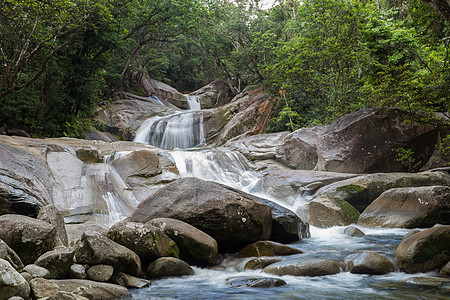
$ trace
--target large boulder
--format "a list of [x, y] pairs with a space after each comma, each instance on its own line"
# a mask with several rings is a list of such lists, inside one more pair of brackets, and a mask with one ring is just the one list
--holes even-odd
[[54, 283], [49, 280], [42, 278], [35, 278], [30, 281], [30, 285], [32, 293], [35, 299], [39, 299], [49, 297], [51, 297], [57, 293], [58, 293], [59, 289], [58, 285]]
[[30, 287], [27, 281], [13, 268], [9, 262], [3, 259], [0, 259], [0, 299], [8, 299], [12, 297], [17, 296], [21, 297], [25, 299], [28, 299], [30, 292]]
[[411, 235], [402, 240], [396, 250], [396, 257], [399, 269], [407, 273], [411, 273], [426, 272], [443, 267], [450, 259], [450, 225], [441, 225]]
[[272, 264], [264, 268], [263, 271], [267, 273], [273, 274], [279, 276], [287, 275], [298, 276], [309, 276], [313, 277], [318, 276], [332, 275], [340, 272], [340, 267], [337, 262], [332, 260], [327, 259], [325, 260], [301, 261], [291, 263], [283, 262]]
[[135, 211], [128, 219], [129, 221], [145, 223], [155, 218], [164, 217], [177, 219], [185, 222], [207, 233], [217, 241], [220, 248], [234, 248], [260, 240], [265, 240], [269, 238], [271, 233], [271, 210], [267, 205], [226, 188], [219, 184], [194, 178], [183, 178], [169, 184], [141, 203]]
[[93, 265], [100, 264], [104, 264], [113, 266], [115, 270], [125, 272], [136, 276], [141, 274], [141, 264], [139, 256], [129, 249], [109, 239], [105, 236], [99, 233], [90, 231], [83, 234], [75, 251], [76, 263]]
[[395, 266], [393, 262], [387, 258], [377, 253], [364, 251], [347, 256], [345, 260], [346, 268], [350, 273], [357, 274], [382, 275], [395, 271]]
[[357, 222], [360, 213], [351, 205], [346, 201], [326, 195], [320, 195], [305, 205], [299, 208], [297, 212], [301, 217], [304, 220], [314, 226], [325, 228], [335, 226], [345, 226]]
[[236, 140], [231, 140], [227, 142], [224, 146], [233, 150], [238, 151], [242, 154], [249, 160], [257, 160], [274, 159], [276, 156], [276, 151], [277, 147], [282, 141], [285, 136], [288, 135], [288, 132], [277, 132], [279, 133], [262, 134], [254, 135], [244, 138]]
[[307, 170], [313, 170], [316, 166], [318, 160], [317, 147], [318, 134], [325, 128], [323, 125], [310, 128], [303, 128], [295, 131], [284, 137], [281, 143], [276, 148], [276, 156], [277, 160], [289, 167], [294, 169]]
[[8, 246], [4, 241], [0, 239], [0, 259], [3, 259], [9, 262], [13, 268], [14, 267], [17, 270], [22, 270], [24, 266], [20, 258], [15, 251]]
[[8, 244], [20, 257], [24, 264], [28, 264], [32, 263], [42, 254], [53, 249], [57, 242], [57, 235], [55, 226], [43, 221], [20, 215], [7, 215], [0, 216], [0, 238]]
[[88, 280], [74, 279], [68, 280], [50, 280], [54, 283], [59, 287], [60, 291], [69, 292], [85, 297], [91, 300], [106, 300], [127, 299], [131, 299], [131, 295], [127, 288], [114, 284], [97, 282]]
[[199, 100], [201, 104], [202, 108], [211, 108], [223, 104], [224, 100], [227, 100], [231, 96], [231, 92], [227, 84], [220, 80], [215, 80], [207, 85], [189, 94], [191, 95], [198, 96]]
[[61, 213], [52, 205], [48, 205], [41, 208], [37, 217], [37, 219], [44, 221], [50, 224], [54, 225], [57, 233], [57, 236], [61, 245], [68, 246], [68, 238], [64, 222], [64, 218], [63, 218]]
[[321, 195], [329, 195], [336, 199], [346, 200], [361, 213], [377, 198], [384, 192], [392, 188], [409, 187], [434, 186], [435, 185], [450, 186], [450, 174], [444, 171], [427, 171], [419, 173], [382, 173], [370, 174], [353, 177], [326, 185], [317, 190], [313, 197]]
[[149, 78], [145, 78], [142, 80], [142, 84], [147, 93], [152, 96], [155, 96], [161, 100], [168, 102], [174, 105], [179, 108], [186, 109], [188, 108], [187, 100], [184, 94], [181, 93], [174, 88], [162, 82]]
[[57, 249], [47, 252], [40, 256], [35, 262], [36, 265], [40, 266], [49, 270], [50, 274], [50, 278], [58, 279], [59, 278], [67, 278], [68, 273], [70, 268], [73, 263], [74, 257], [74, 249], [70, 248], [64, 248], [62, 247]]
[[164, 277], [175, 276], [194, 275], [195, 271], [185, 262], [179, 259], [171, 257], [163, 257], [158, 259], [149, 265], [147, 269], [147, 275], [152, 278], [159, 278]]
[[244, 257], [251, 257], [274, 256], [284, 256], [289, 255], [300, 254], [304, 252], [296, 248], [288, 246], [278, 243], [270, 241], [259, 241], [249, 245], [245, 247], [239, 252], [239, 256]]
[[180, 250], [180, 258], [184, 260], [202, 265], [203, 264], [212, 264], [216, 261], [218, 253], [218, 246], [216, 241], [212, 237], [200, 230], [182, 221], [168, 218], [156, 218], [145, 224], [150, 224], [161, 229], [162, 231], [174, 241]]
[[[146, 265], [160, 257], [168, 256], [179, 257], [179, 250], [176, 243], [165, 234], [161, 229], [156, 227], [149, 223], [144, 224], [133, 222], [121, 221], [123, 222], [116, 223], [108, 232], [108, 237], [119, 244], [130, 249], [139, 256], [143, 265]], [[127, 270], [121, 270], [125, 272]]]
[[262, 277], [244, 277], [238, 276], [240, 277], [235, 277], [229, 278], [226, 280], [228, 284], [234, 287], [241, 287], [262, 288], [270, 288], [283, 286], [287, 284], [284, 280], [278, 278]]
[[383, 193], [366, 208], [360, 216], [358, 221], [358, 225], [369, 227], [378, 227], [423, 228], [434, 226], [436, 224], [450, 225], [450, 186], [431, 186], [427, 187], [403, 188], [397, 188], [389, 190]]

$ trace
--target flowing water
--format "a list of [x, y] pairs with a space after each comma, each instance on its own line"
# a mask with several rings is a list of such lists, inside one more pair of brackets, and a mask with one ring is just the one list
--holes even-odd
[[[344, 271], [335, 275], [316, 277], [294, 276], [277, 276], [265, 273], [261, 270], [244, 270], [243, 266], [248, 259], [239, 259], [231, 253], [221, 265], [209, 268], [200, 268], [194, 267], [196, 275], [155, 280], [150, 287], [132, 291], [133, 299], [449, 299], [450, 287], [438, 288], [420, 286], [411, 283], [411, 278], [419, 276], [435, 276], [435, 273], [409, 275], [399, 271], [384, 275], [374, 276], [353, 274]], [[277, 199], [274, 194], [268, 195], [269, 191], [261, 182], [263, 175], [255, 171], [242, 155], [234, 151], [215, 149], [192, 149], [188, 151], [177, 149], [169, 152], [173, 158], [182, 177], [191, 176], [224, 184], [268, 199], [296, 211], [297, 207], [306, 202], [299, 194], [293, 199]], [[366, 235], [362, 237], [352, 237], [344, 234], [344, 226], [322, 229], [311, 226], [311, 237], [290, 245], [303, 251], [305, 253], [283, 258], [286, 261], [328, 259], [343, 261], [346, 256], [361, 250], [375, 251], [395, 260], [395, 250], [403, 237], [410, 230], [402, 229], [372, 229], [359, 227]], [[144, 123], [136, 136], [135, 141], [154, 145], [164, 149], [191, 148], [204, 143], [202, 120], [198, 114], [197, 124], [194, 116], [200, 108], [191, 98], [190, 111], [166, 117], [151, 118]], [[232, 286], [229, 280], [261, 277], [278, 278], [284, 280], [287, 284], [281, 287], [260, 288], [240, 287]]]

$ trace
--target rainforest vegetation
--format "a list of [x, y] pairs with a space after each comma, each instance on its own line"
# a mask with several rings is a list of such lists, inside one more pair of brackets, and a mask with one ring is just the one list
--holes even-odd
[[81, 136], [92, 114], [101, 102], [110, 101], [118, 91], [126, 90], [140, 93], [136, 84], [142, 76], [149, 76], [173, 86], [183, 92], [192, 91], [218, 78], [222, 79], [236, 95], [250, 84], [263, 84], [277, 102], [277, 108], [269, 127], [269, 131], [294, 130], [301, 127], [327, 123], [346, 113], [373, 106], [400, 106], [412, 112], [421, 112], [424, 122], [442, 122], [434, 118], [436, 113], [449, 114], [450, 60], [450, 6], [448, 0], [297, 0], [275, 1], [272, 6], [262, 8], [259, 0], [248, 0], [0, 0], [0, 126], [25, 130], [34, 136]]

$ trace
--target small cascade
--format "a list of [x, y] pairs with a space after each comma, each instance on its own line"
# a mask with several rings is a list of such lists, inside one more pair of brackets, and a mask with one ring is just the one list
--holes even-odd
[[198, 96], [188, 95], [190, 94], [188, 94], [183, 95], [186, 97], [187, 103], [189, 110], [201, 110], [201, 105]]
[[158, 97], [154, 96], [149, 96], [148, 99], [153, 102], [160, 105], [165, 106], [166, 106]]

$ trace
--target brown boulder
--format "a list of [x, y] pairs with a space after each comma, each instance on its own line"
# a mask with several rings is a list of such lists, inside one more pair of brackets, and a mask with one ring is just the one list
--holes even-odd
[[362, 252], [358, 253], [352, 254], [346, 257], [345, 261], [347, 268], [350, 273], [358, 274], [383, 275], [394, 271], [395, 267], [393, 262], [387, 258], [379, 254], [371, 252]]
[[310, 277], [319, 276], [332, 275], [340, 272], [340, 268], [339, 264], [335, 261], [326, 259], [328, 260], [302, 261], [294, 263], [286, 263], [282, 262], [274, 264], [268, 266], [263, 269], [264, 272], [280, 276], [286, 275], [299, 276], [312, 276]]
[[152, 278], [158, 278], [174, 276], [194, 275], [195, 271], [185, 262], [179, 259], [171, 257], [163, 257], [156, 260], [155, 262], [151, 263], [147, 269], [147, 274]]
[[239, 254], [240, 257], [251, 257], [274, 256], [282, 256], [298, 254], [304, 253], [301, 250], [288, 246], [278, 243], [270, 241], [259, 241], [247, 246], [240, 251]]

